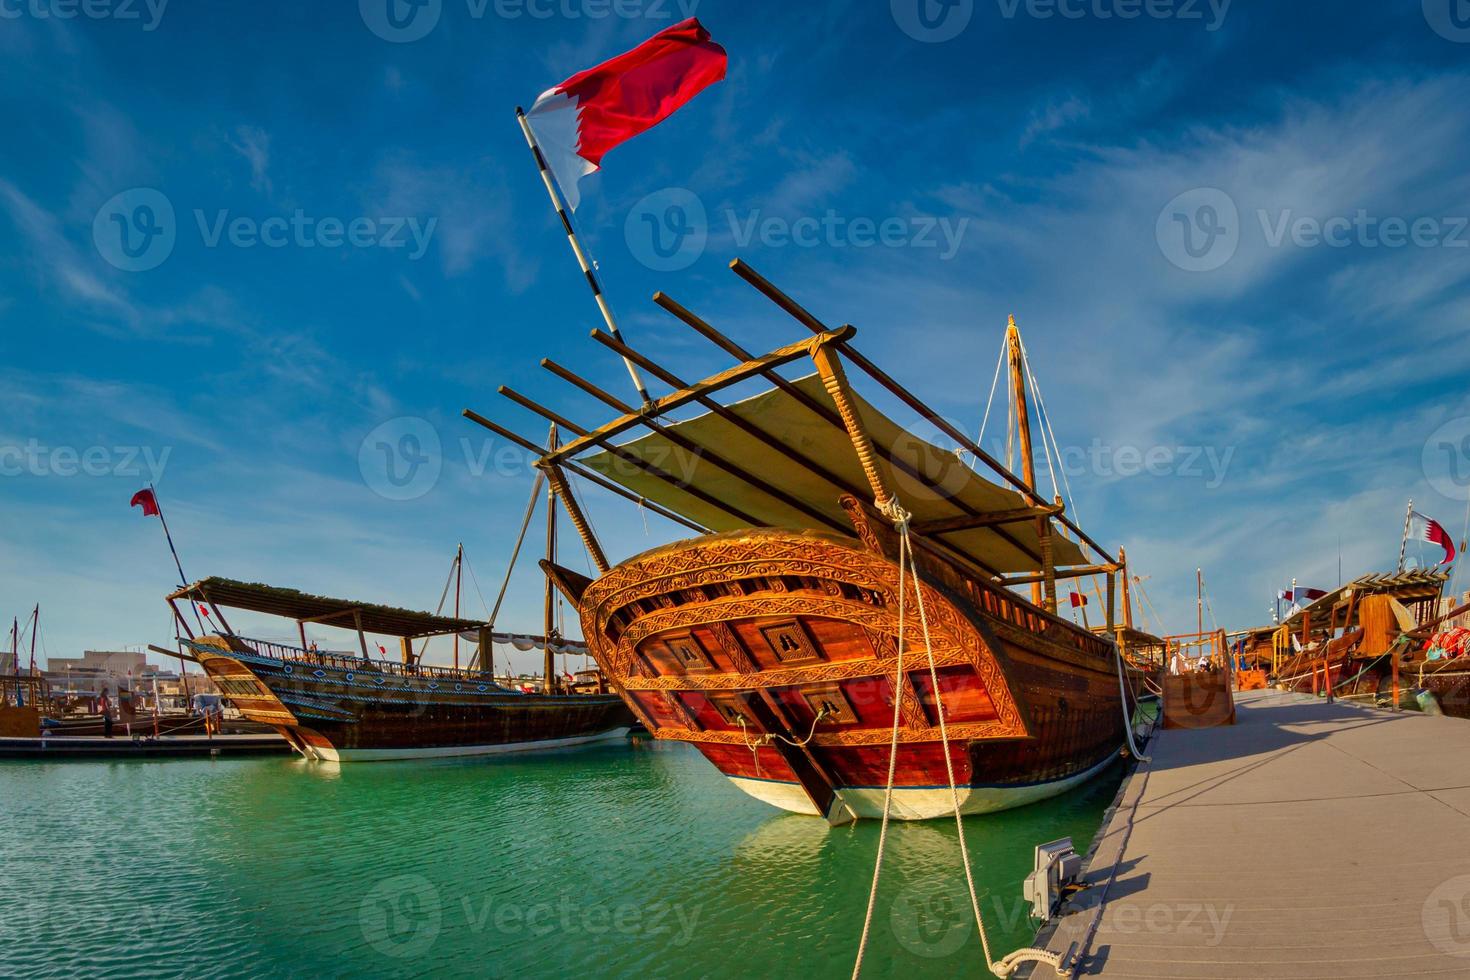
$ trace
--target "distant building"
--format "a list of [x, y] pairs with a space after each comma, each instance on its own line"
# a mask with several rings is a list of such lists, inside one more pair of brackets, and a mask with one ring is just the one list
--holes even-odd
[[[177, 670], [161, 667], [147, 662], [146, 653], [129, 651], [85, 651], [80, 658], [50, 657], [44, 674], [53, 696], [68, 696], [80, 699], [95, 699], [105, 693], [115, 700], [120, 691], [133, 691], [150, 698], [156, 685], [158, 693], [164, 697], [182, 697], [186, 683]], [[215, 686], [204, 673], [190, 672], [187, 676], [188, 694], [217, 693]]]

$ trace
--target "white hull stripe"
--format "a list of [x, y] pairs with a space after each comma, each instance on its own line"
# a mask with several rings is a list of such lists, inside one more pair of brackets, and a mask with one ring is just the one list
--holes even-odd
[[[1011, 786], [958, 786], [962, 815], [971, 815], [995, 812], [1025, 805], [1061, 794], [1096, 776], [1113, 763], [1117, 756], [1109, 755], [1092, 768], [1067, 778], [1046, 783]], [[948, 786], [915, 788], [895, 787], [893, 794], [892, 818], [904, 820], [927, 820], [953, 815], [953, 798]], [[791, 812], [821, 816], [799, 784], [729, 776], [732, 783], [749, 795], [771, 805]], [[838, 795], [857, 817], [865, 819], [882, 819], [885, 791], [882, 787], [840, 789]]]
[[327, 762], [364, 762], [500, 755], [531, 751], [551, 750], [626, 739], [631, 731], [626, 726], [591, 735], [537, 741], [478, 745], [446, 746], [414, 748], [335, 749], [307, 746], [306, 751], [312, 759]]

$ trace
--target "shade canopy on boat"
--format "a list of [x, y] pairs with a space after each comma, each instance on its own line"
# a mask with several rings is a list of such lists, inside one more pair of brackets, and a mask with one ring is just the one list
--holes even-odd
[[[1449, 577], [1448, 572], [1436, 569], [1415, 569], [1402, 572], [1367, 574], [1329, 592], [1303, 607], [1286, 619], [1284, 625], [1295, 631], [1300, 628], [1305, 617], [1310, 614], [1312, 621], [1321, 626], [1326, 623], [1334, 610], [1346, 604], [1353, 593], [1357, 594], [1359, 600], [1368, 595], [1388, 595], [1404, 604], [1438, 599]], [[1349, 623], [1339, 624], [1348, 627]]]
[[[619, 446], [620, 450], [679, 478], [677, 487], [604, 450], [580, 458], [581, 463], [637, 494], [717, 531], [763, 526], [799, 529], [814, 527], [813, 515], [781, 497], [786, 496], [825, 516], [833, 526], [852, 526], [838, 500], [847, 489], [754, 437], [717, 413], [711, 412], [683, 421], [661, 423], [672, 435], [655, 432]], [[877, 464], [886, 483], [916, 523], [1022, 509], [1029, 503], [1020, 493], [987, 481], [955, 454], [913, 434], [853, 393], [851, 399], [874, 444]], [[799, 457], [825, 469], [849, 487], [869, 486], [849, 436], [784, 389], [776, 388], [728, 406], [729, 412], [772, 436]], [[996, 526], [939, 532], [945, 544], [993, 572], [1026, 572], [1041, 568], [1041, 541], [1034, 519]], [[1052, 552], [1056, 566], [1081, 565], [1085, 560], [1078, 543], [1053, 531]], [[832, 404], [819, 376], [811, 375], [790, 384], [805, 396], [826, 405]], [[767, 487], [760, 487], [722, 467], [704, 451], [712, 451], [758, 477]]]
[[181, 599], [282, 617], [297, 621], [338, 626], [386, 636], [416, 638], [477, 630], [485, 624], [469, 620], [369, 603], [320, 596], [289, 589], [210, 576], [173, 592], [167, 598], [172, 601]]

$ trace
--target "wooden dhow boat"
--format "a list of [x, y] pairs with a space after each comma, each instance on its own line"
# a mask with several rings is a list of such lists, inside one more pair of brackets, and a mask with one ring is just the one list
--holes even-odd
[[[576, 436], [551, 452], [470, 410], [465, 415], [535, 454], [598, 568], [596, 580], [550, 562], [546, 572], [580, 611], [584, 636], [603, 674], [655, 737], [692, 744], [741, 790], [776, 807], [839, 822], [883, 816], [891, 745], [897, 745], [891, 814], [921, 820], [953, 812], [952, 774], [963, 813], [991, 812], [1054, 796], [1102, 771], [1120, 754], [1133, 706], [1114, 633], [1113, 594], [1122, 566], [1065, 515], [1061, 499], [1046, 500], [1035, 490], [1020, 338], [1012, 323], [1008, 343], [1026, 473], [1018, 477], [852, 347], [853, 326], [831, 329], [738, 259], [732, 270], [813, 333], [795, 343], [756, 357], [663, 293], [654, 301], [740, 363], [692, 385], [609, 334], [595, 330], [592, 337], [674, 390], [636, 409], [550, 360], [542, 366], [621, 413], [612, 423], [590, 430], [505, 387], [500, 392]], [[698, 534], [611, 565], [568, 483], [570, 475], [585, 477], [695, 530]], [[859, 395], [846, 374], [850, 364], [990, 471], [990, 480], [951, 451], [915, 436]], [[1057, 615], [1057, 581], [1089, 575], [1106, 578], [1106, 632], [1098, 635]], [[715, 397], [744, 382], [764, 382], [761, 393], [728, 403]], [[816, 373], [788, 380], [780, 370], [807, 360]], [[699, 406], [705, 414], [675, 421], [673, 412]]]
[[[552, 653], [582, 650], [574, 641], [497, 633], [471, 620], [326, 597], [222, 578], [206, 578], [177, 590], [167, 597], [180, 630], [180, 653], [199, 663], [245, 718], [270, 725], [306, 758], [330, 762], [373, 761], [483, 755], [558, 748], [626, 738], [634, 719], [616, 695], [526, 694], [504, 688], [494, 681], [493, 643], [536, 644], [547, 651], [549, 691], [557, 689], [551, 667]], [[231, 630], [223, 610], [234, 609], [294, 620], [302, 644], [298, 647], [243, 636]], [[468, 668], [430, 666], [422, 662], [425, 641], [433, 637], [472, 634], [478, 646]], [[360, 654], [320, 651], [307, 641], [305, 625], [338, 627], [357, 633]], [[401, 661], [369, 657], [368, 635], [398, 639]], [[196, 634], [179, 608], [180, 602], [197, 604], [215, 631]]]
[[1410, 645], [1402, 638], [1435, 619], [1448, 574], [1439, 569], [1412, 569], [1403, 571], [1363, 575], [1294, 611], [1276, 630], [1271, 648], [1275, 655], [1271, 676], [1279, 688], [1300, 693], [1326, 694], [1329, 689], [1336, 696], [1387, 699], [1396, 704], [1403, 685], [1402, 660]]

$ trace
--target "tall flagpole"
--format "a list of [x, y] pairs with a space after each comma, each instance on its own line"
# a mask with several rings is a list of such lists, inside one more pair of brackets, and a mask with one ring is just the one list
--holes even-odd
[[189, 582], [183, 570], [175, 547], [154, 486], [150, 482], [149, 487], [163, 528], [165, 532], [167, 542], [179, 573], [181, 586], [188, 586]]
[[[516, 110], [517, 118], [525, 138], [534, 156], [540, 173], [552, 203], [562, 223], [570, 245], [585, 276], [610, 334], [621, 343], [625, 343], [611, 309], [604, 296], [595, 269], [577, 236], [554, 174], [548, 166], [524, 111], [519, 105]], [[649, 394], [635, 365], [625, 356], [624, 361], [637, 392], [645, 405], [652, 403]]]
[[[36, 673], [35, 653], [36, 638], [39, 628], [39, 604], [37, 604], [33, 614], [32, 633], [30, 647], [30, 675], [35, 677]], [[17, 674], [19, 674], [18, 665], [17, 663]]]
[[1410, 497], [1407, 510], [1403, 535], [1401, 543], [1401, 549], [1398, 561], [1397, 571], [1401, 574], [1404, 570], [1406, 559], [1406, 550], [1412, 522], [1413, 512], [1413, 501]]

